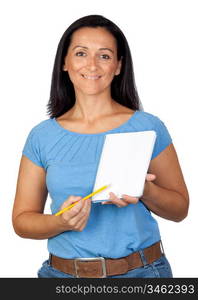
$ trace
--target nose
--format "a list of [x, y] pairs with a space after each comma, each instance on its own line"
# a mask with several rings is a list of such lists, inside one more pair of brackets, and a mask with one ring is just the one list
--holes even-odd
[[91, 71], [95, 71], [97, 68], [97, 58], [95, 56], [91, 56], [88, 58], [87, 65], [88, 69]]

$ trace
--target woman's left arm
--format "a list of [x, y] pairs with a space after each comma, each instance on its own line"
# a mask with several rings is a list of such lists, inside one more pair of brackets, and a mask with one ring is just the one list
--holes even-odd
[[[189, 204], [189, 197], [187, 188], [185, 183], [180, 165], [173, 144], [171, 144], [163, 150], [159, 155], [152, 160], [149, 167], [148, 172], [155, 175], [154, 180], [148, 180], [148, 175], [145, 184], [143, 195], [140, 199], [152, 212], [161, 217], [167, 219], [177, 222], [181, 221], [187, 216]], [[123, 195], [122, 200], [118, 198], [112, 193], [111, 198], [112, 202], [110, 202], [120, 206], [125, 206], [131, 203], [137, 203], [138, 199], [132, 197], [128, 195]]]
[[155, 175], [156, 179], [152, 181], [146, 181], [143, 195], [141, 198], [142, 202], [153, 212], [157, 215], [164, 218], [177, 222], [181, 221], [187, 216], [189, 204], [189, 197], [188, 192], [183, 176], [176, 152], [174, 148], [173, 144], [171, 144], [155, 158], [151, 161], [148, 172]]

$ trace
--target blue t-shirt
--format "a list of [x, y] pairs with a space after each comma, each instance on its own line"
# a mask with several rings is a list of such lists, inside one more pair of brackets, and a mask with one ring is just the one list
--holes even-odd
[[[130, 118], [130, 119], [118, 127], [101, 133], [91, 134], [84, 134], [70, 131], [65, 129], [57, 122], [55, 118], [50, 118], [41, 122], [32, 129], [29, 134], [23, 149], [23, 154], [31, 160], [35, 164], [45, 169], [46, 173], [46, 183], [51, 200], [51, 209], [52, 213], [56, 213], [64, 201], [71, 195], [80, 196], [84, 197], [93, 191], [97, 169], [102, 149], [106, 134], [154, 130], [157, 136], [152, 155], [152, 159], [165, 149], [172, 141], [168, 131], [163, 122], [157, 117], [149, 113], [141, 111], [136, 111]], [[111, 204], [107, 205], [101, 205], [101, 203], [93, 203], [88, 221], [85, 228], [81, 232], [73, 231], [67, 231], [48, 239], [48, 251], [57, 256], [65, 258], [88, 257], [95, 257], [99, 256], [111, 258], [117, 258], [129, 255], [131, 253], [149, 246], [161, 239], [157, 222], [153, 217], [141, 200], [136, 204], [130, 204], [125, 207], [119, 208], [115, 205]]]

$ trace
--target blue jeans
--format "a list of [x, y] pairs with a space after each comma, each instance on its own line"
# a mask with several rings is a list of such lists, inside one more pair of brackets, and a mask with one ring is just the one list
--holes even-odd
[[[113, 276], [109, 276], [106, 278], [171, 278], [173, 277], [171, 268], [169, 263], [165, 255], [162, 255], [159, 259], [150, 264], [146, 264], [142, 267], [131, 270], [125, 274]], [[38, 278], [74, 278], [76, 277], [69, 274], [64, 273], [54, 268], [49, 264], [49, 260], [45, 260], [41, 268], [40, 268], [38, 272]]]

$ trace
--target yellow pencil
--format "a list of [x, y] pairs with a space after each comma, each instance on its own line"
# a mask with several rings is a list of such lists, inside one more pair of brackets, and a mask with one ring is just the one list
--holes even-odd
[[[80, 200], [85, 200], [89, 198], [103, 190], [109, 186], [110, 185], [106, 185], [100, 188], [94, 192], [88, 195], [82, 199]], [[68, 210], [78, 203], [80, 201], [76, 201], [76, 202], [67, 207], [66, 207], [55, 214], [55, 216], [57, 216]]]

